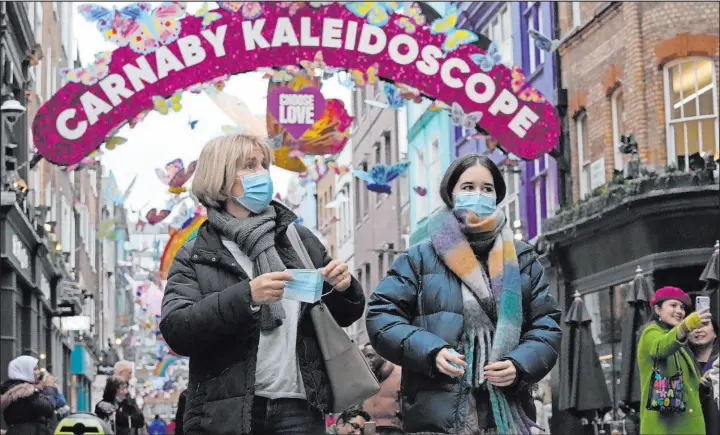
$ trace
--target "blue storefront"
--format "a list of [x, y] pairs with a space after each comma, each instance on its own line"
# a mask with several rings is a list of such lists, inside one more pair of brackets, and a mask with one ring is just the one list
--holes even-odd
[[92, 385], [95, 375], [95, 369], [97, 365], [96, 358], [88, 351], [86, 347], [80, 344], [76, 344], [71, 355], [71, 367], [73, 383], [72, 400], [73, 409], [79, 412], [90, 412], [92, 404], [91, 397]]

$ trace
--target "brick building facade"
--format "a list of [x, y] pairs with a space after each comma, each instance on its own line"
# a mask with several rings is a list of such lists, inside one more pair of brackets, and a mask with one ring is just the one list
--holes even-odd
[[[621, 169], [624, 157], [616, 153], [620, 134], [634, 134], [639, 144], [641, 162], [662, 173], [667, 165], [673, 164], [682, 170], [686, 167], [684, 160], [686, 142], [688, 157], [698, 151], [718, 153], [718, 99], [717, 80], [720, 63], [718, 52], [720, 25], [717, 19], [720, 10], [719, 3], [695, 2], [563, 2], [558, 5], [559, 19], [563, 42], [559, 49], [562, 60], [562, 82], [568, 93], [572, 154], [573, 196], [576, 200], [585, 197], [597, 184], [603, 184], [598, 171], [593, 175], [588, 166], [604, 158], [604, 180], [610, 180], [614, 169]], [[592, 175], [597, 178], [590, 184]]]

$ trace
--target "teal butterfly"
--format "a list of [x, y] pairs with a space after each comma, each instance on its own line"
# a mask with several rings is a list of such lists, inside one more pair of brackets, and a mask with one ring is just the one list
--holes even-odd
[[433, 21], [431, 25], [431, 34], [446, 34], [445, 40], [442, 46], [444, 52], [447, 53], [455, 50], [462, 45], [469, 44], [478, 41], [479, 37], [474, 33], [468, 30], [456, 28], [459, 16], [458, 8], [455, 5], [448, 10], [444, 16]]
[[357, 16], [363, 18], [367, 18], [368, 23], [380, 27], [384, 26], [390, 20], [390, 14], [401, 7], [403, 2], [351, 2], [346, 5], [347, 9]]

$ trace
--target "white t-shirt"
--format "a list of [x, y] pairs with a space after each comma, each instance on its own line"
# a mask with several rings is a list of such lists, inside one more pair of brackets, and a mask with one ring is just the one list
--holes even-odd
[[[288, 398], [307, 399], [300, 371], [296, 352], [297, 332], [301, 302], [283, 298], [281, 301], [285, 314], [282, 325], [270, 331], [261, 331], [257, 357], [256, 371], [255, 394], [269, 399]], [[252, 261], [239, 248], [235, 242], [223, 238], [223, 243], [246, 273], [250, 279], [254, 278]]]

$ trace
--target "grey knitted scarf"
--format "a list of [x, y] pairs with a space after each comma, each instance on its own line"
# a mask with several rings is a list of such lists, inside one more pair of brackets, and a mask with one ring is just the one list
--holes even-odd
[[[264, 273], [284, 271], [286, 268], [275, 247], [276, 227], [276, 211], [274, 207], [267, 207], [262, 213], [244, 218], [236, 218], [225, 211], [211, 208], [207, 212], [208, 222], [227, 238], [235, 242], [243, 253], [247, 255], [254, 264], [253, 273], [256, 277]], [[267, 331], [279, 327], [285, 318], [285, 313], [281, 301], [271, 303], [261, 306], [261, 330]]]

